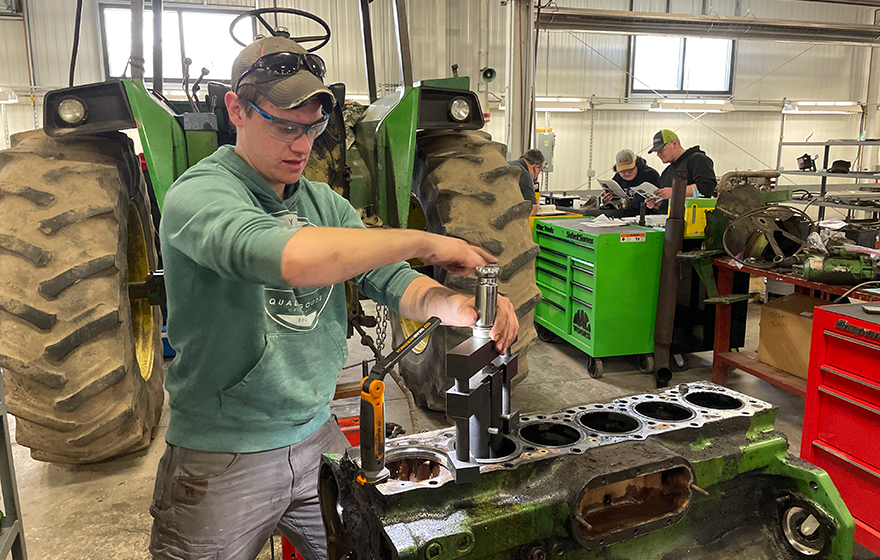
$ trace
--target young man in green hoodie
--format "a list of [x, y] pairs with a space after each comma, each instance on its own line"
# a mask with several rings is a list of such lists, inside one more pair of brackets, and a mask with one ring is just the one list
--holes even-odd
[[[301, 176], [315, 138], [323, 131], [335, 99], [323, 84], [324, 62], [289, 39], [271, 37], [246, 46], [233, 65], [232, 90], [225, 99], [230, 119], [237, 129], [236, 146], [225, 146], [183, 174], [167, 194], [160, 228], [168, 302], [168, 336], [177, 353], [166, 378], [171, 414], [166, 435], [167, 449], [159, 464], [151, 514], [154, 518], [150, 549], [155, 558], [253, 559], [277, 526], [307, 560], [326, 559], [326, 540], [318, 506], [317, 473], [321, 453], [341, 453], [348, 444], [329, 413], [338, 375], [347, 358], [344, 280], [355, 277], [362, 293], [416, 321], [438, 315], [446, 325], [471, 325], [478, 318], [473, 301], [415, 272], [403, 261], [414, 257], [464, 276], [496, 258], [460, 240], [409, 230], [364, 229], [357, 211], [325, 184], [310, 182]], [[517, 336], [518, 322], [510, 301], [500, 296], [493, 335], [498, 351], [506, 351]]]
[[684, 170], [687, 175], [686, 197], [710, 197], [714, 196], [717, 180], [714, 170], [714, 164], [711, 158], [696, 145], [686, 150], [682, 146], [676, 133], [667, 129], [663, 129], [654, 134], [652, 147], [648, 153], [655, 153], [663, 163], [668, 164], [660, 176], [660, 187], [654, 194], [665, 201], [658, 203], [650, 200], [646, 204], [651, 208], [660, 208], [665, 212], [668, 205], [667, 201], [672, 195], [672, 181], [676, 171]]

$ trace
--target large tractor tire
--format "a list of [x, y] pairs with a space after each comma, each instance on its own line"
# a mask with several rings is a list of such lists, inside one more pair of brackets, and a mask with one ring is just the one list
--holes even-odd
[[[507, 165], [505, 145], [492, 141], [489, 135], [480, 131], [444, 132], [421, 132], [418, 139], [418, 156], [413, 190], [424, 214], [428, 231], [463, 239], [488, 251], [500, 260], [499, 292], [508, 297], [515, 307], [520, 325], [518, 338], [512, 349], [519, 357], [519, 372], [513, 383], [518, 383], [528, 376], [527, 351], [536, 338], [532, 312], [542, 296], [536, 284], [533, 262], [540, 249], [533, 243], [528, 218], [533, 203], [523, 200], [518, 184], [520, 169]], [[445, 392], [452, 384], [452, 379], [446, 376], [445, 357], [447, 352], [471, 335], [471, 328], [441, 327], [401, 361], [400, 372], [419, 405], [434, 410], [445, 411]], [[476, 278], [455, 276], [435, 269], [435, 279], [456, 291], [473, 296], [476, 284]], [[396, 347], [419, 325], [393, 314], [391, 318], [393, 339]]]
[[34, 460], [63, 463], [92, 463], [146, 448], [155, 435], [164, 400], [160, 309], [144, 299], [129, 299], [128, 282], [143, 281], [157, 263], [154, 233], [144, 179], [130, 139], [121, 133], [52, 139], [39, 130], [13, 136], [13, 147], [0, 153], [0, 322], [0, 367], [3, 371], [9, 412], [16, 416], [16, 441], [30, 449]]

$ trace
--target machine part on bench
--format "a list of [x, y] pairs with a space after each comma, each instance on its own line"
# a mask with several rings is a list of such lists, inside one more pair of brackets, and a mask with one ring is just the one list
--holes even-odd
[[628, 558], [740, 560], [751, 559], [796, 560], [808, 557], [841, 560], [851, 557], [854, 521], [826, 473], [788, 454], [786, 438], [773, 428], [778, 409], [770, 404], [707, 382], [694, 382], [654, 392], [568, 407], [554, 412], [522, 415], [516, 428], [504, 437], [503, 456], [478, 462], [479, 475], [472, 484], [457, 484], [451, 469], [455, 435], [452, 427], [387, 441], [387, 463], [393, 477], [378, 485], [362, 486], [353, 481], [359, 467], [358, 448], [351, 448], [342, 456], [323, 456], [319, 484], [322, 515], [327, 531], [331, 558], [370, 559], [451, 559], [526, 558], [611, 559]]
[[[749, 211], [739, 216], [730, 223], [725, 230], [722, 239], [725, 250], [729, 256], [741, 264], [764, 269], [777, 267], [786, 259], [792, 257], [801, 251], [807, 244], [807, 235], [817, 228], [810, 217], [801, 210], [786, 206], [766, 206]], [[809, 229], [805, 233], [805, 227], [808, 223]]]
[[587, 371], [591, 378], [596, 379], [600, 379], [603, 375], [604, 371], [604, 367], [603, 362], [601, 358], [596, 358], [589, 356], [587, 358]]

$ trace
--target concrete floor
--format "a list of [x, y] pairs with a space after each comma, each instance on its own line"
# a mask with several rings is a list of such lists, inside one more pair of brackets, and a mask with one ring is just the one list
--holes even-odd
[[[12, 444], [29, 558], [48, 560], [93, 559], [140, 560], [150, 558], [147, 550], [151, 521], [148, 513], [157, 463], [164, 449], [164, 432], [167, 425], [167, 403], [158, 437], [146, 451], [104, 463], [85, 466], [65, 466], [37, 462], [30, 458], [28, 449]], [[610, 399], [629, 394], [651, 391], [654, 387], [653, 376], [637, 373], [635, 362], [623, 358], [606, 360], [604, 378], [592, 380], [585, 370], [585, 355], [565, 343], [547, 344], [539, 341], [529, 354], [530, 375], [514, 392], [513, 405], [522, 412], [552, 412], [571, 405]], [[799, 451], [804, 400], [736, 369], [730, 373], [729, 386], [733, 389], [777, 405], [780, 410], [776, 426], [789, 438], [791, 454]], [[387, 418], [412, 433], [412, 426], [403, 392], [389, 379], [387, 394]], [[691, 369], [674, 375], [673, 383], [711, 379], [711, 353], [690, 355]], [[353, 338], [349, 343], [351, 358], [340, 379], [345, 381], [361, 379], [359, 362], [370, 354]], [[444, 414], [418, 411], [420, 430], [437, 429], [448, 425]], [[746, 349], [757, 349], [757, 321], [760, 311], [760, 303], [751, 303]], [[357, 415], [357, 398], [335, 401], [333, 411], [340, 417]], [[880, 558], [856, 544], [855, 560], [865, 560]], [[272, 557], [268, 544], [258, 558], [266, 560]], [[275, 537], [275, 557], [281, 558], [280, 543]]]

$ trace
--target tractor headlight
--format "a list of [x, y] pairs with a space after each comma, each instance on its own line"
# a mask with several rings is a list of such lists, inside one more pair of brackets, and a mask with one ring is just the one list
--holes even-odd
[[464, 122], [469, 117], [471, 109], [470, 110], [470, 105], [466, 99], [462, 97], [456, 97], [450, 102], [449, 109], [450, 116], [457, 122]]
[[73, 98], [65, 98], [58, 105], [58, 114], [61, 119], [68, 124], [75, 125], [84, 121], [87, 113], [84, 104], [80, 100]]
[[78, 124], [86, 120], [86, 106], [78, 99], [74, 99], [73, 97], [69, 97], [61, 101], [58, 105], [58, 116], [65, 122], [69, 124]]

